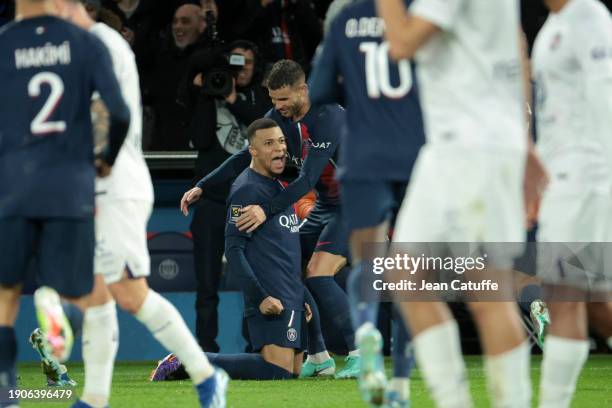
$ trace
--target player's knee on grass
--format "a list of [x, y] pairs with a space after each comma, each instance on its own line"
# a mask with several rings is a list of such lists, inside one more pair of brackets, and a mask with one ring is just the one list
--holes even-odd
[[143, 278], [139, 278], [137, 279], [123, 279], [118, 282], [109, 285], [109, 289], [115, 300], [121, 309], [131, 314], [135, 314], [139, 311], [143, 304], [147, 295], [149, 289], [145, 279]]
[[310, 260], [306, 269], [306, 277], [308, 278], [320, 276], [334, 276], [340, 269], [346, 265], [347, 261], [345, 257], [327, 252], [319, 251], [321, 252], [314, 252]]
[[278, 345], [267, 345], [262, 348], [261, 353], [263, 359], [267, 362], [278, 366], [291, 373], [294, 373], [294, 365], [295, 349], [277, 346]]

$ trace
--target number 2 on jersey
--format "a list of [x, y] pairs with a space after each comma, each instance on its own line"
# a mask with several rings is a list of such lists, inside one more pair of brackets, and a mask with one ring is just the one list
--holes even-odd
[[31, 122], [30, 129], [31, 133], [35, 135], [43, 135], [51, 133], [62, 132], [66, 130], [66, 123], [63, 121], [50, 121], [48, 120], [56, 108], [62, 97], [64, 92], [64, 85], [62, 80], [57, 74], [50, 72], [40, 72], [33, 76], [28, 83], [28, 96], [35, 98], [40, 96], [42, 84], [47, 84], [50, 88], [50, 93], [42, 107]]
[[388, 49], [389, 51], [389, 45], [386, 41], [379, 44], [375, 42], [361, 42], [359, 48], [361, 52], [365, 53], [365, 67], [367, 92], [369, 97], [375, 99], [380, 98], [381, 94], [389, 98], [400, 98], [406, 95], [410, 90], [412, 86], [412, 79], [410, 62], [406, 59], [398, 61], [397, 66], [399, 73], [399, 84], [393, 87], [390, 82]]

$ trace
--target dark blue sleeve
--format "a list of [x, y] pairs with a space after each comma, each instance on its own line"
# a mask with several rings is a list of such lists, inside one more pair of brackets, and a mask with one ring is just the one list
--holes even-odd
[[339, 17], [336, 17], [332, 23], [330, 30], [326, 35], [323, 42], [318, 48], [313, 61], [313, 68], [310, 74], [308, 82], [310, 99], [313, 104], [322, 104], [338, 102], [340, 94], [340, 87], [338, 81], [339, 70], [337, 58], [340, 57], [336, 47]]
[[268, 217], [269, 216], [285, 210], [289, 206], [296, 202], [316, 185], [325, 167], [333, 157], [340, 140], [339, 135], [345, 121], [345, 112], [337, 103], [319, 108], [314, 128], [310, 132], [311, 137], [309, 151], [301, 169], [300, 174], [297, 179], [290, 183], [284, 191], [278, 194], [270, 201], [261, 206]]
[[120, 87], [114, 72], [111, 58], [109, 52], [101, 41], [94, 36], [90, 34], [90, 49], [86, 51], [92, 56], [90, 69], [92, 73], [93, 87], [100, 95], [109, 113], [109, 132], [108, 136], [109, 140], [107, 147], [103, 155], [103, 159], [109, 164], [113, 164], [117, 156], [129, 129], [130, 119], [130, 112], [122, 96]]
[[230, 272], [240, 283], [241, 289], [247, 297], [257, 301], [258, 306], [268, 295], [259, 282], [253, 270], [246, 257], [245, 252], [250, 238], [253, 234], [239, 231], [235, 223], [240, 214], [240, 209], [250, 204], [254, 204], [255, 193], [250, 186], [246, 185], [232, 192], [229, 197], [225, 233], [225, 254], [228, 264]]
[[229, 270], [233, 277], [239, 282], [241, 289], [248, 298], [256, 301], [258, 306], [268, 295], [264, 288], [260, 284], [245, 255], [245, 251], [249, 240], [245, 237], [232, 235], [225, 238], [225, 255], [228, 262]]
[[224, 183], [238, 176], [243, 170], [249, 166], [251, 158], [248, 148], [245, 148], [231, 156], [218, 167], [210, 173], [201, 179], [196, 184], [196, 186], [204, 189], [208, 187]]

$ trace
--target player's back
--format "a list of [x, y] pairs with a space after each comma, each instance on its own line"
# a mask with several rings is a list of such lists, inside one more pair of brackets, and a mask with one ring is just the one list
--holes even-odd
[[428, 143], [458, 143], [471, 146], [522, 149], [526, 147], [524, 106], [525, 100], [522, 84], [522, 70], [519, 37], [520, 24], [518, 0], [455, 0], [443, 1], [415, 0], [410, 7], [411, 13], [437, 25], [442, 31], [431, 38], [416, 54], [417, 68]]
[[102, 41], [109, 51], [113, 65], [113, 69], [120, 85], [122, 95], [130, 110], [130, 126], [125, 140], [122, 146], [110, 176], [96, 180], [96, 189], [100, 199], [128, 199], [143, 200], [149, 202], [153, 202], [153, 190], [150, 174], [142, 153], [142, 110], [139, 83], [140, 83], [134, 55], [129, 45], [117, 31], [102, 23], [97, 23], [89, 30]]
[[0, 32], [0, 89], [4, 90], [0, 102], [0, 216], [18, 215], [44, 217], [82, 217], [92, 215], [94, 186], [93, 145], [89, 102], [93, 88], [92, 71], [98, 69], [91, 62], [100, 45], [93, 36], [70, 23], [51, 16], [40, 16], [8, 24]]
[[408, 60], [402, 60], [397, 63], [392, 62], [388, 56], [388, 44], [384, 39], [384, 22], [377, 16], [374, 0], [362, 0], [347, 6], [332, 23], [324, 46], [332, 49], [323, 51], [332, 53], [336, 62], [338, 74], [342, 77], [347, 111], [347, 137], [340, 150], [341, 158], [341, 177], [365, 179], [380, 178], [395, 180], [407, 180], [413, 163], [424, 140], [423, 125], [413, 64]]

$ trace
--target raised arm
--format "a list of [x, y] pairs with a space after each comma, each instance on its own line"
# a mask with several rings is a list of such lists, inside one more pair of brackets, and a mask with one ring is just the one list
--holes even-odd
[[376, 0], [378, 14], [384, 20], [386, 28], [385, 35], [389, 45], [389, 55], [395, 60], [407, 58], [412, 58], [418, 49], [429, 40], [432, 36], [451, 23], [454, 16], [462, 0], [415, 0], [411, 8], [417, 8], [418, 14], [408, 14], [403, 0]]

